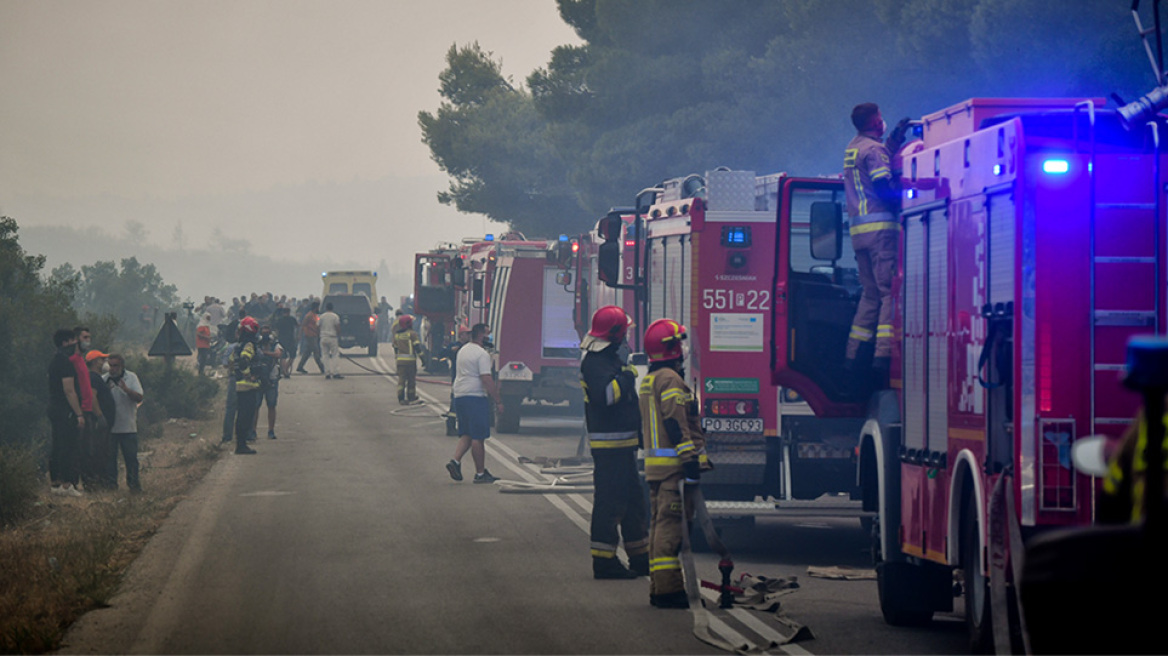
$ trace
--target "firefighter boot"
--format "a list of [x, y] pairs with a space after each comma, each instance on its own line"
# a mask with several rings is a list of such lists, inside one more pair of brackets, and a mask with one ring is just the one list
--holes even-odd
[[650, 604], [658, 608], [673, 609], [688, 609], [690, 606], [686, 593], [682, 590], [677, 592], [662, 594], [650, 594]]
[[873, 358], [872, 365], [872, 385], [875, 390], [887, 389], [889, 384], [890, 358], [886, 356]]
[[650, 572], [648, 554], [643, 554], [633, 555], [629, 557], [629, 570], [639, 576], [649, 576]]
[[628, 569], [616, 558], [603, 558], [594, 556], [592, 559], [594, 579], [628, 579], [637, 578], [638, 575]]

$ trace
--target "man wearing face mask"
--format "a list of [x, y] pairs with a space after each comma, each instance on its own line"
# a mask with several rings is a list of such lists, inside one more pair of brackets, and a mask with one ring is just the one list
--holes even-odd
[[858, 132], [846, 148], [843, 175], [850, 219], [850, 233], [858, 267], [858, 274], [863, 290], [852, 324], [846, 349], [845, 368], [854, 372], [861, 347], [874, 342], [872, 365], [874, 379], [879, 387], [885, 386], [890, 361], [892, 338], [892, 317], [891, 288], [898, 253], [900, 185], [893, 172], [889, 148], [880, 140], [887, 128], [876, 103], [863, 103], [854, 108], [850, 119]]
[[[81, 431], [85, 425], [84, 413], [80, 403], [80, 378], [71, 359], [77, 352], [77, 339], [73, 330], [61, 329], [54, 333], [53, 342], [57, 350], [48, 367], [49, 403], [47, 414], [51, 425], [52, 437], [50, 464], [51, 492], [58, 495], [81, 496], [81, 492], [77, 488], [80, 478], [80, 459], [79, 442]], [[87, 372], [84, 380], [89, 381]]]

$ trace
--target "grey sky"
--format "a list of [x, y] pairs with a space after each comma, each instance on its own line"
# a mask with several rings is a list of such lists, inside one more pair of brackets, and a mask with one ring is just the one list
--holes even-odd
[[[167, 244], [179, 220], [188, 246], [204, 246], [215, 228], [252, 242], [255, 252], [296, 258], [313, 249], [334, 248], [321, 236], [331, 229], [353, 236], [332, 256], [365, 259], [373, 266], [384, 256], [396, 259], [443, 241], [478, 233], [485, 224], [480, 217], [462, 217], [433, 199], [445, 182], [420, 140], [416, 112], [438, 106], [437, 79], [449, 46], [476, 41], [503, 60], [504, 72], [518, 82], [548, 61], [552, 47], [578, 40], [559, 17], [553, 0], [427, 0], [61, 1], [0, 0], [0, 213], [14, 216], [22, 225], [103, 224], [116, 235], [131, 218], [147, 225], [152, 242]], [[322, 189], [328, 201], [314, 203], [312, 190]], [[343, 203], [348, 188], [354, 189], [352, 207]]]

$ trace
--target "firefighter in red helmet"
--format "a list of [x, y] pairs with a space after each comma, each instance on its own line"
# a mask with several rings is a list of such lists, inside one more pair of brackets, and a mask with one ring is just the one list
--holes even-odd
[[[635, 369], [625, 364], [620, 349], [633, 322], [621, 308], [609, 305], [594, 312], [590, 330], [580, 344], [585, 353], [581, 363], [580, 379], [585, 401], [585, 422], [594, 465], [594, 499], [590, 533], [593, 574], [596, 579], [625, 579], [649, 575], [647, 515], [640, 476], [637, 470], [636, 452], [640, 445], [640, 420]], [[630, 565], [627, 569], [619, 560], [616, 552], [622, 537]]]
[[851, 120], [858, 133], [846, 147], [843, 174], [850, 224], [850, 233], [856, 258], [859, 277], [863, 290], [851, 327], [847, 344], [845, 365], [848, 370], [856, 370], [861, 348], [873, 343], [872, 366], [874, 377], [879, 386], [884, 386], [891, 357], [893, 306], [891, 296], [898, 255], [900, 186], [892, 166], [890, 147], [896, 151], [903, 142], [907, 119], [899, 124], [887, 146], [881, 142], [886, 126], [876, 103], [862, 103], [853, 109]]
[[417, 366], [417, 359], [426, 357], [425, 353], [418, 334], [413, 328], [413, 316], [404, 313], [393, 326], [393, 345], [396, 355], [395, 362], [398, 381], [397, 395], [400, 405], [410, 405], [419, 403], [416, 388]]
[[689, 522], [695, 516], [692, 498], [681, 499], [679, 484], [684, 478], [687, 486], [698, 484], [702, 471], [713, 469], [705, 453], [705, 442], [696, 401], [684, 378], [684, 352], [685, 328], [672, 319], [660, 319], [649, 325], [644, 337], [644, 344], [650, 363], [649, 373], [642, 380], [639, 390], [642, 431], [645, 443], [645, 475], [650, 487], [651, 521], [649, 555], [651, 586], [650, 604], [660, 608], [688, 608], [679, 554], [682, 543], [682, 511]]

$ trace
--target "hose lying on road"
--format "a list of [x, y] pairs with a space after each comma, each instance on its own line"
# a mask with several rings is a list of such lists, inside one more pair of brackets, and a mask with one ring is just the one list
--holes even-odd
[[537, 493], [541, 494], [554, 493], [588, 493], [594, 491], [592, 480], [593, 475], [590, 467], [585, 471], [578, 471], [553, 478], [550, 482], [531, 482], [508, 480], [499, 480], [494, 483], [502, 493]]

